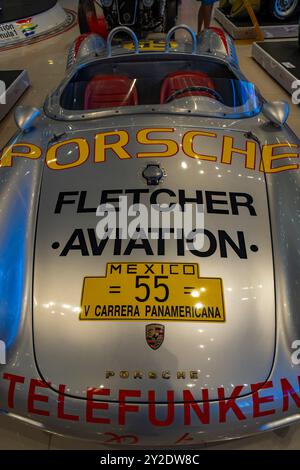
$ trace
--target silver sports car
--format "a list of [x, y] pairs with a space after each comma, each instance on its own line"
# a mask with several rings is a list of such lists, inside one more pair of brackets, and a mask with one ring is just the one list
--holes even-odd
[[[51, 432], [120, 445], [185, 445], [240, 437], [295, 423], [300, 417], [300, 262], [299, 141], [286, 125], [288, 106], [281, 102], [265, 102], [257, 90], [241, 73], [232, 41], [217, 28], [205, 31], [199, 41], [187, 25], [173, 28], [164, 41], [139, 41], [126, 26], [112, 30], [106, 42], [94, 34], [79, 38], [69, 52], [67, 75], [59, 87], [48, 96], [42, 109], [18, 107], [15, 118], [20, 129], [0, 154], [0, 412]], [[117, 33], [130, 35], [128, 42], [113, 46]], [[184, 30], [190, 41], [180, 39]]]

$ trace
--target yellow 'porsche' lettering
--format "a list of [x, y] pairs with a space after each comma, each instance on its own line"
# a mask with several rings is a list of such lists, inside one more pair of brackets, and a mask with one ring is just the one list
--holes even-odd
[[260, 171], [267, 173], [276, 173], [289, 170], [297, 170], [300, 165], [292, 163], [280, 165], [276, 166], [278, 167], [273, 167], [273, 162], [282, 159], [299, 158], [299, 153], [294, 153], [290, 152], [284, 153], [278, 153], [274, 156], [274, 150], [277, 149], [290, 147], [288, 148], [295, 149], [299, 147], [295, 144], [283, 143], [277, 143], [279, 144], [264, 145], [262, 151], [262, 157], [260, 165]]
[[[82, 138], [76, 139], [68, 139], [70, 140], [60, 142], [52, 146], [48, 151], [46, 155], [46, 163], [49, 168], [53, 170], [61, 170], [70, 169], [81, 165], [86, 162], [89, 157], [89, 146], [87, 140]], [[76, 157], [77, 157], [74, 161], [65, 163], [59, 163], [59, 159], [58, 154], [60, 150], [67, 146], [70, 152], [72, 144], [76, 149]]]
[[163, 132], [170, 133], [174, 132], [174, 128], [154, 128], [150, 129], [143, 129], [137, 132], [137, 142], [146, 145], [157, 145], [166, 146], [166, 150], [163, 152], [155, 152], [151, 151], [145, 152], [141, 152], [137, 153], [137, 158], [160, 157], [172, 157], [178, 153], [178, 147], [177, 143], [173, 140], [167, 139], [149, 139], [148, 135], [154, 132]]
[[245, 166], [247, 169], [254, 170], [256, 161], [256, 143], [252, 141], [246, 141], [246, 149], [234, 148], [234, 141], [233, 137], [229, 136], [224, 136], [223, 141], [223, 146], [222, 153], [221, 162], [225, 164], [231, 164], [232, 160], [233, 154], [241, 155], [245, 157]]
[[37, 146], [33, 144], [27, 143], [18, 143], [7, 147], [3, 149], [0, 159], [0, 167], [13, 167], [13, 159], [16, 157], [21, 157], [29, 159], [38, 159], [41, 157], [42, 153], [41, 149]]
[[[129, 134], [123, 130], [117, 131], [100, 133], [96, 134], [95, 139], [95, 154], [94, 159], [95, 163], [100, 163], [106, 161], [108, 152], [110, 150], [120, 159], [130, 159], [131, 155], [126, 151], [124, 147], [129, 143]], [[106, 141], [110, 138], [110, 142]]]
[[203, 155], [198, 153], [194, 151], [194, 139], [197, 137], [209, 137], [216, 138], [217, 134], [212, 132], [194, 131], [189, 131], [184, 135], [182, 143], [182, 148], [185, 154], [190, 157], [193, 158], [201, 160], [205, 160], [214, 162], [218, 161], [216, 156]]
[[[179, 156], [180, 150], [188, 157], [214, 163], [218, 161], [223, 164], [231, 165], [233, 161], [243, 160], [245, 169], [269, 173], [278, 173], [283, 171], [299, 169], [299, 165], [291, 160], [299, 158], [298, 145], [293, 143], [286, 143], [267, 144], [262, 146], [261, 158], [258, 163], [255, 155], [259, 155], [258, 143], [252, 140], [245, 140], [244, 148], [238, 147], [234, 137], [225, 135], [219, 145], [220, 150], [218, 155], [209, 154], [210, 142], [218, 137], [216, 132], [209, 131], [193, 130], [188, 131], [181, 137], [181, 141], [177, 141], [171, 136], [175, 132], [175, 128], [147, 128], [138, 130], [134, 144], [142, 145], [145, 150], [139, 149], [134, 153], [130, 152], [130, 134], [125, 130], [118, 130], [96, 133], [94, 140], [94, 148], [90, 148], [88, 140], [84, 138], [74, 138], [59, 142], [49, 147], [46, 153], [45, 162], [49, 169], [59, 171], [78, 167], [87, 162], [90, 157], [95, 164], [104, 163], [110, 159], [128, 160], [134, 158], [160, 158]], [[14, 158], [39, 159], [42, 155], [42, 150], [36, 145], [29, 143], [17, 143], [6, 147], [2, 152], [0, 158], [0, 167], [12, 167]]]

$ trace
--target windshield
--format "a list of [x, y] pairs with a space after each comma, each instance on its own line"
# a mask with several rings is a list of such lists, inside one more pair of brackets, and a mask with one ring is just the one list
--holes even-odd
[[61, 96], [60, 105], [63, 110], [75, 112], [105, 112], [117, 110], [134, 112], [133, 107], [139, 111], [143, 107], [156, 107], [155, 112], [188, 112], [194, 114], [235, 118], [251, 116], [259, 113], [261, 106], [261, 98], [257, 93], [254, 85], [248, 82], [236, 79], [232, 72], [223, 64], [210, 61], [198, 61], [193, 63], [177, 60], [175, 61], [146, 62], [142, 64], [135, 61], [130, 63], [126, 62], [99, 64], [91, 64], [78, 70], [71, 80], [64, 89]]

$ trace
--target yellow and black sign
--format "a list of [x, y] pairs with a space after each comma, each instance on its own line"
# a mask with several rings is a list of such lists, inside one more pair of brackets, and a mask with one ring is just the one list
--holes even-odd
[[[163, 40], [147, 39], [149, 40], [140, 40], [139, 43], [139, 50], [141, 51], [156, 52], [164, 52], [165, 50], [166, 42]], [[124, 44], [125, 49], [134, 50], [135, 48], [134, 44], [133, 42], [129, 42]], [[171, 49], [175, 49], [178, 45], [175, 41], [171, 41], [170, 43], [170, 47]]]
[[108, 263], [105, 277], [84, 277], [81, 305], [80, 320], [145, 321], [164, 321], [225, 322], [225, 311], [223, 293], [222, 279], [200, 277], [198, 264], [194, 263]]

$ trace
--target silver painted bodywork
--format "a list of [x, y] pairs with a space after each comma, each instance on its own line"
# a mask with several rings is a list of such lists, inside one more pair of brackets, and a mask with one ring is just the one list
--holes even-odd
[[[152, 240], [153, 256], [137, 251], [129, 256], [115, 255], [113, 246], [108, 245], [101, 256], [82, 256], [75, 251], [62, 258], [52, 247], [53, 241], [59, 241], [62, 247], [76, 226], [85, 230], [96, 225], [95, 213], [76, 213], [74, 204], [59, 214], [53, 214], [59, 191], [88, 191], [88, 207], [97, 205], [101, 191], [134, 188], [152, 191], [140, 174], [150, 160], [133, 158], [124, 162], [112, 157], [99, 168], [90, 160], [80, 167], [60, 172], [52, 171], [44, 165], [45, 153], [54, 142], [84, 136], [92, 148], [94, 135], [101, 130], [126, 129], [130, 136], [129, 152], [134, 156], [139, 149], [133, 137], [140, 128], [175, 128], [174, 138], [179, 144], [186, 130], [199, 129], [216, 132], [218, 138], [205, 149], [212, 155], [219, 155], [223, 134], [234, 136], [237, 147], [244, 148], [246, 139], [256, 141], [258, 154], [262, 145], [283, 142], [298, 145], [299, 141], [287, 126], [276, 128], [269, 124], [261, 112], [247, 119], [195, 116], [176, 110], [126, 109], [124, 113], [106, 112], [85, 113], [80, 120], [79, 113], [59, 109], [59, 97], [70, 78], [84, 62], [80, 61], [72, 67], [65, 81], [46, 101], [44, 115], [29, 133], [17, 136], [14, 141], [33, 143], [42, 149], [42, 159], [15, 158], [13, 168], [0, 168], [0, 275], [0, 338], [7, 343], [7, 365], [0, 365], [0, 410], [51, 432], [96, 440], [105, 443], [152, 445], [196, 444], [245, 436], [297, 421], [300, 417], [296, 404], [291, 398], [288, 412], [283, 410], [280, 381], [287, 378], [299, 395], [299, 367], [291, 361], [292, 343], [300, 338], [299, 301], [300, 264], [299, 239], [300, 228], [299, 171], [285, 171], [270, 175], [245, 169], [243, 160], [234, 160], [231, 166], [187, 158], [180, 147], [177, 155], [168, 159], [157, 159], [167, 174], [159, 188], [182, 189], [194, 196], [195, 190], [248, 193], [253, 196], [257, 217], [250, 217], [246, 209], [240, 215], [206, 214], [204, 226], [214, 233], [222, 228], [235, 238], [237, 230], [244, 230], [248, 245], [256, 243], [259, 247], [259, 253], [248, 251], [247, 259], [240, 259], [230, 251], [228, 258], [221, 258], [217, 251], [212, 257], [197, 258], [189, 252], [182, 258], [170, 240], [164, 255], [158, 257]], [[145, 322], [79, 322], [78, 317], [83, 276], [104, 276], [107, 261], [127, 262], [197, 262], [203, 276], [223, 278], [227, 320], [225, 324], [169, 322], [166, 326], [167, 335], [160, 349], [154, 352], [145, 344]], [[185, 408], [182, 397], [183, 390], [190, 390], [201, 406], [201, 391], [204, 387], [209, 392], [210, 422], [203, 425], [194, 412], [189, 425], [184, 422]], [[250, 384], [273, 382], [273, 414], [253, 419], [253, 399]], [[104, 405], [102, 413], [111, 422], [87, 423], [85, 391], [90, 387], [110, 389], [109, 398], [97, 400]], [[246, 418], [240, 421], [230, 412], [225, 422], [220, 423], [217, 389], [221, 386], [227, 399], [237, 385], [243, 385], [243, 391], [236, 401]], [[28, 411], [29, 384], [32, 378], [49, 383], [46, 402], [36, 402], [36, 408], [47, 408], [48, 416]], [[155, 426], [149, 422], [149, 406], [147, 394], [150, 389], [156, 393], [156, 416], [163, 421], [168, 411], [168, 390], [174, 393], [174, 417], [168, 426]], [[106, 370], [171, 371], [171, 379], [125, 379], [117, 376], [106, 379]], [[127, 403], [138, 405], [139, 412], [129, 412], [125, 424], [119, 425], [119, 389], [140, 390], [140, 399], [128, 398]], [[210, 50], [199, 50], [195, 53], [222, 62], [240, 79], [245, 79], [233, 60], [217, 48]], [[23, 377], [24, 381], [16, 385], [13, 408], [7, 399], [9, 383], [3, 376], [7, 373]], [[60, 397], [57, 392], [60, 384], [64, 384], [64, 412], [78, 416], [78, 420], [57, 418]], [[199, 379], [176, 378], [177, 371], [199, 370]], [[187, 50], [168, 54], [192, 54]], [[126, 53], [117, 47], [116, 56]]]

